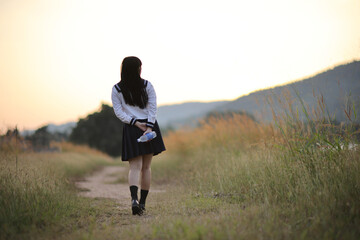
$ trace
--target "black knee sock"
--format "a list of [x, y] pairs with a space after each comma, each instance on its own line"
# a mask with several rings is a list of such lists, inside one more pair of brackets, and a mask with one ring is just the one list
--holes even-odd
[[132, 200], [138, 200], [138, 187], [134, 185], [130, 186], [130, 188], [131, 196]]
[[146, 200], [149, 190], [145, 190], [141, 189], [141, 193], [140, 202], [138, 203], [143, 204], [145, 205]]

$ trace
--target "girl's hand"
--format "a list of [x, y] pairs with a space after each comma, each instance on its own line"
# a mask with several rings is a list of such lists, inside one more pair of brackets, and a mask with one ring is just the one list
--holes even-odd
[[146, 131], [148, 127], [145, 125], [147, 124], [142, 122], [136, 121], [135, 126], [136, 126], [143, 131]]
[[146, 126], [146, 129], [144, 133], [142, 134], [145, 135], [147, 133], [152, 132], [152, 128]]

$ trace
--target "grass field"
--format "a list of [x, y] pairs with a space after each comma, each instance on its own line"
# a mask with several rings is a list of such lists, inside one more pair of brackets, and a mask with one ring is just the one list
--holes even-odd
[[94, 210], [87, 199], [80, 199], [77, 195], [72, 181], [77, 178], [96, 169], [102, 165], [111, 164], [112, 160], [105, 155], [85, 147], [77, 147], [64, 143], [62, 153], [21, 153], [17, 155], [11, 152], [0, 152], [0, 227], [0, 239], [21, 239], [36, 238], [53, 231], [65, 230], [65, 232], [82, 223], [83, 218], [86, 223], [87, 216], [94, 214]]
[[75, 239], [360, 239], [360, 151], [357, 140], [358, 134], [350, 125], [335, 125], [325, 118], [298, 120], [295, 115], [278, 118], [274, 126], [257, 123], [245, 115], [234, 115], [227, 118], [209, 118], [195, 130], [180, 130], [169, 134], [164, 140], [168, 150], [154, 159], [152, 167], [154, 184], [166, 186], [166, 192], [149, 195], [146, 216], [131, 216], [129, 209], [116, 209], [116, 202], [110, 199], [87, 199], [78, 196], [70, 180], [76, 176], [80, 176], [104, 164], [114, 164], [106, 156], [92, 152], [76, 150], [71, 147], [62, 153], [48, 154], [20, 154], [16, 170], [13, 155], [3, 154], [1, 158], [1, 188], [0, 211], [1, 237], [16, 239], [28, 238]]

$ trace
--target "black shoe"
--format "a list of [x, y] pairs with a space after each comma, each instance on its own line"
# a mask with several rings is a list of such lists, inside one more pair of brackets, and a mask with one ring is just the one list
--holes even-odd
[[142, 211], [137, 200], [132, 200], [132, 214], [135, 215], [141, 215], [142, 213]]
[[141, 204], [140, 202], [139, 206], [140, 208], [143, 212], [146, 211], [145, 206], [145, 204]]

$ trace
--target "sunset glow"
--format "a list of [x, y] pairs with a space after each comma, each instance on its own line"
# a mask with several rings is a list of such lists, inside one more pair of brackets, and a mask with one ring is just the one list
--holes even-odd
[[231, 100], [255, 90], [270, 87], [303, 78], [333, 66], [360, 58], [360, 0], [304, 0], [288, 1], [284, 0], [234, 1], [125, 1], [37, 0], [0, 0], [0, 129], [17, 125], [20, 129], [35, 128], [48, 123], [62, 123], [76, 120], [97, 109], [102, 102], [109, 103], [112, 85], [119, 81], [121, 60], [126, 56], [135, 55], [143, 61], [143, 78], [150, 80], [155, 87], [160, 105], [189, 101]]

